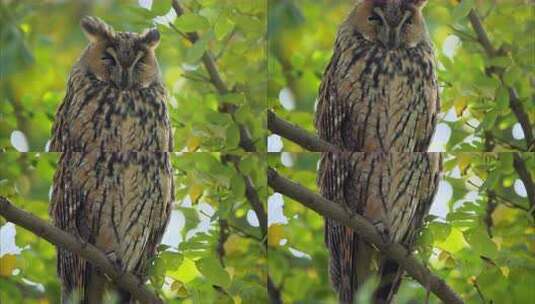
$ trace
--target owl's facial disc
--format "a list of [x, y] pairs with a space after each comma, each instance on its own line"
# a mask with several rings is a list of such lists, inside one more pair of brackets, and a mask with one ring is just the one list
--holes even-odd
[[[118, 88], [125, 90], [131, 89], [135, 84], [139, 82], [139, 78], [137, 74], [142, 67], [140, 66], [143, 64], [140, 60], [145, 56], [144, 52], [138, 51], [133, 57], [133, 54], [129, 56], [119, 56], [114, 48], [108, 47], [104, 52], [101, 58], [104, 65], [108, 67], [109, 73], [109, 80]], [[120, 52], [124, 54], [126, 52]]]
[[388, 8], [384, 10], [380, 7], [375, 7], [371, 15], [369, 16], [368, 21], [376, 27], [377, 39], [383, 46], [389, 50], [398, 49], [403, 43], [403, 29], [411, 24], [411, 19], [412, 15], [411, 11], [405, 10], [401, 17], [398, 12], [389, 11]]

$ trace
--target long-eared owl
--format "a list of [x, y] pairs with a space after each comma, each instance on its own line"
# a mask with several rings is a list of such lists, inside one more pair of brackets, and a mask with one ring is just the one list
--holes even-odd
[[[169, 153], [173, 147], [172, 132], [166, 106], [167, 94], [160, 76], [155, 53], [160, 37], [156, 29], [147, 30], [143, 33], [117, 32], [98, 18], [86, 17], [81, 20], [81, 26], [90, 43], [73, 67], [68, 82], [67, 93], [57, 113], [49, 151], [62, 152], [54, 179], [51, 214], [55, 225], [102, 250], [121, 270], [134, 273], [142, 282], [146, 280], [151, 260], [155, 255], [168, 221], [174, 196], [173, 173]], [[57, 270], [62, 284], [62, 303], [101, 303], [104, 295], [111, 290], [119, 297], [120, 303], [134, 303], [131, 295], [114, 287], [103, 274], [79, 256], [59, 247]]]
[[[320, 138], [334, 144], [341, 152], [322, 154], [318, 182], [321, 194], [336, 203], [344, 205], [351, 211], [364, 215], [389, 239], [401, 243], [411, 249], [418, 231], [429, 209], [438, 184], [441, 160], [440, 154], [420, 153], [427, 151], [435, 129], [439, 107], [439, 91], [433, 46], [428, 34], [422, 10], [427, 0], [358, 0], [353, 10], [339, 28], [332, 58], [325, 71], [320, 88], [315, 120], [316, 129]], [[325, 240], [330, 256], [330, 276], [341, 303], [352, 303], [355, 291], [374, 269], [372, 259], [377, 261], [375, 270], [380, 278], [380, 284], [374, 295], [374, 303], [390, 303], [399, 286], [403, 272], [396, 263], [378, 255], [371, 246], [362, 240], [350, 229], [327, 218], [325, 228]]]

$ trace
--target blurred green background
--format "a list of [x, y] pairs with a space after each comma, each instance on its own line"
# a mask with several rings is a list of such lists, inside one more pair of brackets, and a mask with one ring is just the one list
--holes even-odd
[[[63, 98], [69, 71], [75, 61], [87, 44], [79, 25], [80, 17], [87, 15], [97, 15], [119, 31], [141, 31], [146, 28], [156, 26], [161, 31], [161, 41], [157, 53], [162, 75], [170, 94], [169, 106], [175, 138], [175, 151], [226, 151], [238, 149], [239, 133], [238, 127], [228, 114], [218, 113], [218, 105], [224, 102], [240, 105], [240, 109], [236, 114], [236, 120], [249, 128], [258, 150], [265, 151], [264, 115], [266, 94], [266, 2], [262, 0], [239, 0], [207, 1], [185, 0], [180, 2], [186, 9], [186, 14], [178, 19], [171, 9], [171, 0], [88, 0], [72, 1], [50, 0], [44, 1], [22, 0], [1, 0], [0, 5], [0, 151], [44, 151], [47, 143], [56, 110]], [[220, 96], [208, 81], [207, 74], [200, 60], [205, 50], [211, 51], [224, 81], [231, 92]], [[169, 21], [180, 31], [198, 31], [201, 38], [194, 46], [168, 25]]]
[[[461, 6], [457, 0], [430, 0], [424, 10], [430, 34], [435, 45], [439, 68], [439, 81], [442, 88], [441, 99], [442, 112], [437, 132], [430, 151], [528, 151], [528, 144], [516, 117], [511, 110], [506, 85], [517, 90], [522, 105], [531, 122], [530, 129], [535, 133], [535, 103], [534, 99], [535, 75], [535, 47], [533, 37], [535, 26], [533, 2], [524, 0], [463, 0]], [[269, 0], [268, 42], [269, 46], [269, 75], [268, 104], [282, 117], [312, 132], [314, 105], [323, 72], [331, 56], [337, 28], [353, 7], [355, 1], [337, 0]], [[503, 50], [503, 54], [491, 59], [484, 54], [480, 45], [474, 39], [475, 35], [467, 17], [470, 8], [475, 8], [482, 17], [484, 26], [495, 48]], [[304, 151], [299, 146], [274, 136], [270, 138], [270, 151]], [[490, 67], [504, 70], [504, 84], [495, 76], [489, 74]], [[531, 142], [531, 152], [535, 148]]]

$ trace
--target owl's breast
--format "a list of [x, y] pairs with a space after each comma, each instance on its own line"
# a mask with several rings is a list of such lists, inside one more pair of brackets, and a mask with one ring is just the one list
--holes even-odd
[[152, 242], [151, 237], [164, 226], [168, 219], [170, 207], [174, 196], [172, 171], [168, 153], [160, 152], [101, 152], [95, 151], [87, 153], [71, 153], [62, 158], [61, 168], [69, 173], [71, 190], [80, 194], [84, 198], [81, 204], [83, 210], [79, 210], [79, 226], [86, 226], [91, 236], [90, 241], [105, 252], [114, 252], [122, 261], [128, 270], [134, 269], [140, 258], [151, 250], [147, 247]]
[[170, 143], [171, 131], [169, 118], [166, 106], [166, 92], [162, 86], [155, 86], [143, 89], [133, 90], [120, 90], [112, 86], [95, 87], [83, 88], [72, 94], [71, 100], [66, 100], [69, 106], [64, 108], [63, 118], [66, 122], [64, 128], [63, 150], [70, 149], [77, 151], [99, 150], [108, 151], [171, 151]]
[[379, 47], [371, 47], [361, 50], [357, 46], [344, 52], [341, 57], [340, 64], [336, 70], [338, 102], [349, 103], [346, 107], [350, 109], [349, 118], [343, 128], [344, 138], [355, 145], [357, 151], [397, 151], [401, 152], [426, 151], [427, 147], [421, 143], [427, 141], [434, 129], [434, 117], [438, 111], [438, 90], [433, 61], [433, 53], [424, 48], [404, 49], [389, 51]]

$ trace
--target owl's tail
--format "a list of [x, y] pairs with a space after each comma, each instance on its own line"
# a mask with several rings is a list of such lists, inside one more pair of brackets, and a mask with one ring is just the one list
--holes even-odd
[[372, 255], [372, 248], [358, 237], [351, 229], [327, 219], [325, 230], [325, 241], [330, 253], [329, 267], [331, 280], [338, 294], [340, 304], [349, 304], [353, 303], [354, 295], [359, 286], [364, 283], [369, 274], [370, 263]]
[[380, 282], [379, 286], [374, 293], [373, 298], [373, 303], [378, 304], [387, 304], [392, 302], [394, 296], [399, 288], [402, 279], [403, 271], [396, 262], [392, 260], [387, 259], [382, 262], [379, 270], [380, 278]]

